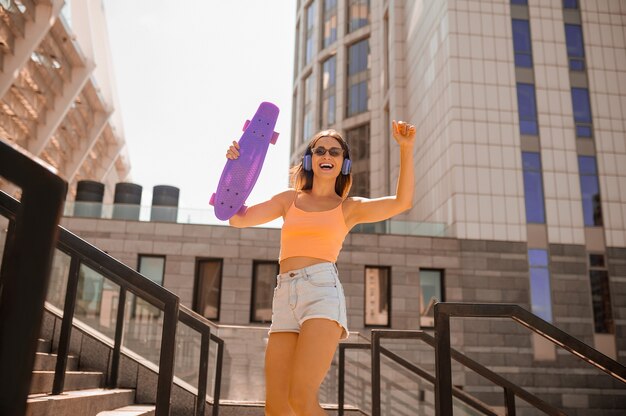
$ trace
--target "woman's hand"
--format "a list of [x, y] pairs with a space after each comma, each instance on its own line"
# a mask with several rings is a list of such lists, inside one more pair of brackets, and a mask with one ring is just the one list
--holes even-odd
[[228, 149], [226, 156], [229, 159], [233, 160], [238, 158], [240, 154], [239, 153], [239, 146], [237, 142], [233, 140], [232, 144], [233, 143]]
[[394, 119], [392, 122], [392, 130], [394, 139], [401, 145], [406, 145], [404, 144], [412, 145], [415, 139], [416, 132], [416, 128], [411, 124], [401, 121], [396, 122]]

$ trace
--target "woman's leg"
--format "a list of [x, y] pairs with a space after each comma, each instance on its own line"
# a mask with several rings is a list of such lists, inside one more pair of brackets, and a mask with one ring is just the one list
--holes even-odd
[[289, 393], [289, 403], [297, 416], [313, 416], [326, 414], [318, 403], [318, 390], [329, 368], [343, 329], [337, 322], [322, 318], [313, 318], [305, 321], [302, 325], [293, 357]]
[[265, 362], [266, 396], [266, 405], [265, 412], [266, 416], [291, 416], [294, 415], [288, 403], [289, 385], [293, 356], [298, 339], [298, 333], [286, 332], [270, 333], [266, 351]]

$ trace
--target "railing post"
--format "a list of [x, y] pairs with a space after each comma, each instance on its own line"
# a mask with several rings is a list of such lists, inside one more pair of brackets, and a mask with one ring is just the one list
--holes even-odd
[[53, 386], [52, 391], [53, 396], [63, 393], [64, 388], [65, 372], [67, 365], [69, 346], [71, 337], [72, 325], [75, 308], [80, 266], [80, 261], [76, 256], [72, 256], [71, 259], [65, 298], [62, 323], [57, 351], [57, 356]]
[[204, 416], [205, 413], [206, 401], [208, 367], [210, 335], [210, 327], [208, 330], [201, 333], [200, 357], [198, 381], [198, 393], [196, 407], [196, 416]]
[[441, 303], [436, 303], [434, 309], [435, 333], [435, 360], [436, 372], [435, 395], [435, 412], [436, 416], [453, 416], [452, 397], [451, 361], [450, 328], [450, 316], [441, 310]]
[[123, 338], [125, 320], [126, 288], [120, 285], [120, 289], [118, 301], [118, 307], [116, 320], [114, 348], [112, 353], [110, 369], [106, 383], [109, 388], [117, 388], [118, 384], [118, 379], [120, 359], [121, 349]]
[[504, 388], [505, 402], [505, 408], [506, 413], [504, 414], [507, 416], [515, 416], [516, 414], [515, 399], [515, 395], [513, 391], [507, 388]]
[[174, 373], [176, 336], [167, 336], [167, 334], [176, 334], [178, 315], [179, 302], [177, 298], [176, 301], [166, 303], [164, 309], [164, 315], [162, 332], [160, 358], [159, 359], [159, 374], [157, 384], [157, 392], [155, 416], [169, 416], [171, 404], [171, 396]]
[[338, 367], [339, 365], [338, 374], [338, 416], [343, 416], [344, 412], [344, 394], [345, 372], [345, 348], [343, 344], [339, 344], [339, 360]]
[[371, 382], [372, 396], [372, 412], [373, 416], [381, 416], [381, 401], [380, 386], [381, 382], [380, 361], [380, 338], [379, 334], [375, 329], [371, 333], [371, 370], [372, 378]]
[[214, 398], [213, 409], [212, 416], [218, 416], [219, 412], [219, 402], [221, 391], [222, 365], [223, 357], [224, 343], [222, 339], [218, 339], [218, 347], [216, 361], [216, 372], [214, 390]]

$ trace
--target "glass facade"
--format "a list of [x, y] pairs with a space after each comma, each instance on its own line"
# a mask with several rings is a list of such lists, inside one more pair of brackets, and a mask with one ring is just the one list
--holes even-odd
[[305, 57], [304, 66], [310, 63], [312, 59], [314, 52], [315, 45], [313, 33], [314, 32], [316, 9], [316, 3], [314, 0], [306, 9], [306, 26], [305, 53]]
[[419, 273], [420, 287], [419, 309], [420, 311], [420, 325], [423, 327], [430, 327], [434, 326], [433, 308], [435, 302], [444, 302], [443, 277], [443, 270], [420, 269]]
[[303, 141], [306, 142], [312, 137], [314, 133], [313, 104], [313, 95], [315, 86], [314, 75], [310, 74], [311, 75], [307, 76], [304, 82], [304, 100], [303, 129]]
[[255, 261], [253, 267], [253, 277], [251, 317], [251, 322], [270, 323], [272, 316], [272, 305], [274, 288], [276, 287], [276, 277], [279, 272], [279, 265], [277, 262]]
[[370, 123], [346, 131], [346, 139], [350, 149], [350, 157], [352, 161], [352, 185], [350, 191], [351, 196], [370, 197]]
[[195, 294], [194, 299], [193, 310], [208, 319], [219, 320], [219, 312], [222, 276], [222, 259], [201, 259], [196, 261], [196, 281], [194, 289]]
[[583, 211], [584, 222], [585, 226], [603, 226], [601, 203], [596, 159], [592, 156], [578, 156]]
[[369, 80], [370, 58], [369, 40], [365, 39], [348, 47], [348, 72], [347, 95], [347, 115], [348, 117], [365, 112], [369, 109]]
[[324, 25], [323, 29], [322, 48], [326, 48], [332, 44], [337, 40], [337, 32], [338, 28], [337, 11], [338, 9], [337, 4], [338, 0], [324, 0], [323, 19]]
[[349, 33], [354, 31], [369, 24], [370, 12], [370, 0], [348, 0], [348, 31]]
[[376, 267], [366, 266], [365, 271], [365, 326], [390, 326], [390, 301], [391, 297], [390, 270], [388, 267]]
[[533, 67], [531, 41], [529, 20], [514, 19], [512, 20], [513, 38], [515, 61], [515, 65], [519, 67]]
[[572, 88], [571, 91], [574, 119], [576, 127], [576, 137], [587, 138], [592, 137], [592, 119], [589, 94], [589, 90], [586, 88]]
[[332, 56], [325, 61], [322, 66], [322, 96], [320, 114], [320, 129], [326, 129], [336, 122], [336, 56]]
[[522, 152], [523, 173], [524, 185], [524, 195], [525, 201], [526, 219], [528, 223], [545, 223], [545, 213], [544, 196], [542, 180], [542, 172], [540, 156], [538, 152]]
[[517, 88], [518, 108], [520, 128], [520, 133], [524, 135], [538, 135], [537, 109], [536, 104], [535, 88], [533, 84], [517, 83]]
[[585, 70], [585, 59], [583, 37], [581, 25], [569, 24], [565, 24], [565, 30], [567, 49], [570, 70], [577, 71]]
[[550, 273], [548, 267], [548, 254], [546, 249], [528, 249], [531, 301], [532, 312], [536, 315], [548, 322], [552, 322], [553, 318], [552, 313], [551, 297], [550, 278]]
[[594, 323], [594, 331], [597, 333], [615, 333], [615, 327], [612, 315], [612, 306], [610, 292], [610, 286], [608, 274], [604, 260], [604, 255], [592, 254], [589, 257], [589, 272], [591, 292]]
[[578, 7], [578, 0], [563, 0], [563, 7], [567, 9], [577, 9]]

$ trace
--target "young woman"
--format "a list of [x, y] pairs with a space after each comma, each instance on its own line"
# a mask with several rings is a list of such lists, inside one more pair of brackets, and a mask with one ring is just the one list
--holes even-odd
[[[284, 222], [281, 233], [280, 272], [274, 294], [270, 332], [265, 360], [266, 378], [266, 416], [306, 416], [326, 414], [318, 403], [318, 390], [329, 368], [339, 340], [348, 337], [345, 299], [335, 263], [345, 237], [355, 224], [383, 221], [412, 207], [414, 182], [413, 161], [414, 126], [401, 121], [392, 124], [393, 136], [400, 146], [400, 172], [395, 196], [371, 199], [347, 196], [351, 183], [349, 149], [341, 135], [332, 129], [318, 132], [309, 143], [300, 164], [293, 169], [294, 188], [275, 195], [268, 201], [249, 207], [245, 213], [233, 216], [229, 222], [234, 227], [247, 227], [262, 224], [283, 216]], [[234, 141], [226, 156], [235, 160], [239, 155], [239, 145]]]

